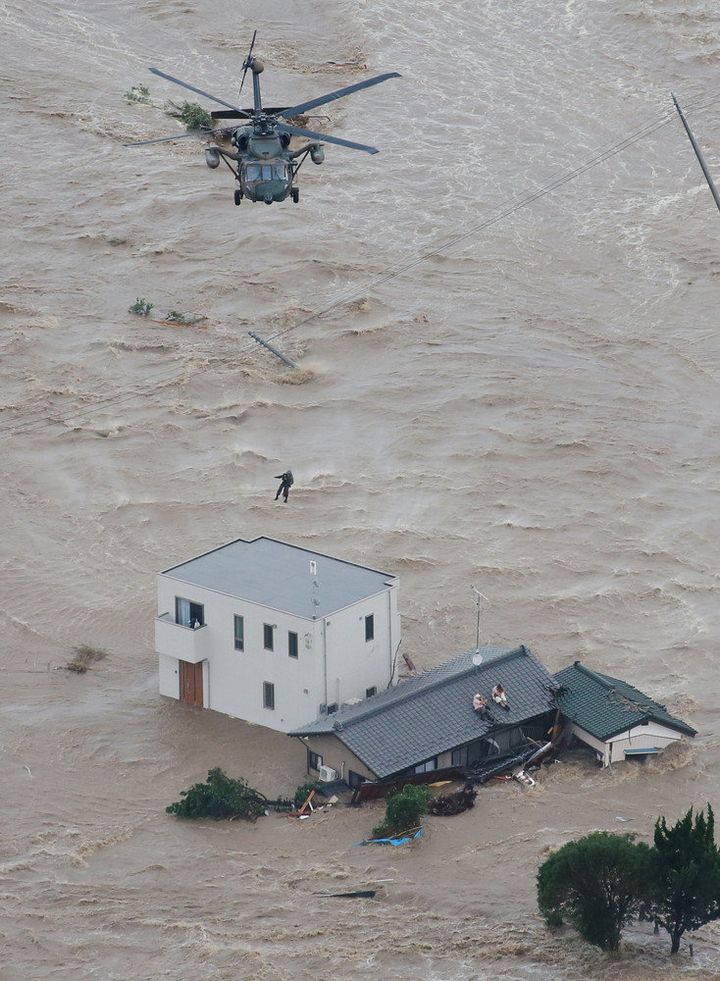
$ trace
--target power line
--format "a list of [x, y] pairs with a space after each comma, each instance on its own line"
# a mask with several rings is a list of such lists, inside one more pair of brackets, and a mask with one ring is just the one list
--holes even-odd
[[[271, 335], [266, 340], [272, 341], [325, 316], [335, 309], [361, 296], [372, 287], [381, 285], [394, 279], [425, 261], [446, 252], [561, 187], [655, 132], [675, 119], [674, 110], [667, 110], [653, 121], [645, 124], [623, 139], [613, 143], [573, 169], [550, 180], [535, 191], [525, 195], [467, 230], [430, 250], [419, 253], [385, 273], [371, 278], [360, 285], [353, 286], [324, 307], [313, 312], [296, 323]], [[68, 414], [68, 418], [78, 418], [91, 411], [124, 404], [147, 392], [148, 383], [156, 387], [177, 381], [177, 374], [163, 374], [145, 379], [142, 388], [136, 389], [122, 396], [96, 400], [84, 410]], [[0, 439], [31, 434], [50, 427], [53, 423], [45, 419], [36, 419], [20, 429], [11, 430], [0, 433]], [[716, 98], [704, 103], [691, 105], [691, 110], [698, 112], [718, 102]], [[247, 341], [238, 350], [250, 349], [251, 343]]]

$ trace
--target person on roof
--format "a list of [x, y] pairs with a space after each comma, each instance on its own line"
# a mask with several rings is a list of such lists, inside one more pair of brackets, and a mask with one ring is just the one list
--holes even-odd
[[473, 708], [477, 713], [482, 713], [486, 710], [487, 704], [485, 699], [478, 691], [473, 698]]
[[494, 686], [491, 696], [494, 703], [506, 710], [510, 709], [506, 693], [502, 685], [499, 683]]
[[281, 481], [276, 494], [275, 500], [277, 501], [282, 493], [284, 503], [287, 503], [288, 499], [289, 491], [294, 482], [292, 471], [288, 470], [282, 474], [275, 477]]

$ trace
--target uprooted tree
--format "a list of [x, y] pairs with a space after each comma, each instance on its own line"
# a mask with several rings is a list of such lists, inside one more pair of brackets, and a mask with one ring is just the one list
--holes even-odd
[[654, 833], [654, 847], [652, 851], [654, 881], [653, 900], [649, 917], [669, 932], [671, 939], [671, 953], [677, 953], [683, 933], [688, 930], [695, 930], [712, 920], [720, 918], [720, 853], [714, 839], [714, 813], [709, 803], [707, 819], [702, 810], [693, 816], [692, 808], [670, 828], [663, 816], [657, 820]]
[[651, 849], [643, 843], [635, 843], [630, 835], [620, 835], [607, 832], [595, 832], [585, 837], [568, 843], [547, 859], [540, 868], [537, 877], [538, 905], [549, 926], [558, 926], [569, 920], [586, 940], [605, 950], [618, 950], [622, 928], [641, 914], [652, 892], [652, 866]]
[[292, 806], [291, 802], [281, 799], [272, 801], [259, 792], [250, 787], [243, 778], [234, 779], [227, 776], [221, 768], [210, 769], [206, 783], [196, 783], [187, 790], [180, 792], [181, 800], [167, 806], [166, 811], [182, 818], [201, 818], [210, 817], [218, 820], [223, 819], [244, 818], [253, 822], [269, 808], [288, 809]]

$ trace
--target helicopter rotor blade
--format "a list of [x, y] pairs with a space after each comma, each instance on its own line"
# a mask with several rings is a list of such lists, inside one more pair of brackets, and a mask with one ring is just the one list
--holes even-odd
[[304, 113], [309, 110], [344, 97], [352, 93], [381, 83], [389, 79], [402, 76], [397, 72], [382, 74], [352, 85], [331, 92], [317, 98], [291, 107], [285, 110], [283, 115], [288, 118]]
[[243, 118], [249, 116], [250, 114], [234, 105], [190, 84], [163, 72], [155, 67], [150, 67], [149, 71], [154, 74], [178, 85], [219, 104], [235, 111]]
[[276, 123], [277, 130], [288, 133], [292, 135], [305, 137], [317, 142], [332, 143], [345, 147], [366, 152], [370, 154], [375, 154], [379, 152], [377, 148], [331, 136], [329, 135], [300, 128], [283, 123]]
[[172, 136], [151, 139], [123, 144], [124, 147], [133, 147], [164, 143], [191, 138], [196, 138], [200, 139], [213, 137], [213, 136], [227, 132], [225, 128], [220, 129], [208, 130], [196, 130]]
[[242, 91], [245, 79], [249, 66], [252, 53], [254, 46], [257, 33], [256, 29], [253, 34], [249, 51], [246, 59], [244, 63], [244, 69], [242, 77], [238, 95], [242, 94]]

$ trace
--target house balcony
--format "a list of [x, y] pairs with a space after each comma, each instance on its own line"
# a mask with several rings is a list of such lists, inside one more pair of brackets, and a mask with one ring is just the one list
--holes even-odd
[[208, 658], [210, 647], [210, 639], [207, 626], [202, 626], [197, 628], [187, 627], [176, 623], [168, 612], [155, 618], [155, 653], [166, 655], [193, 664], [198, 663]]

